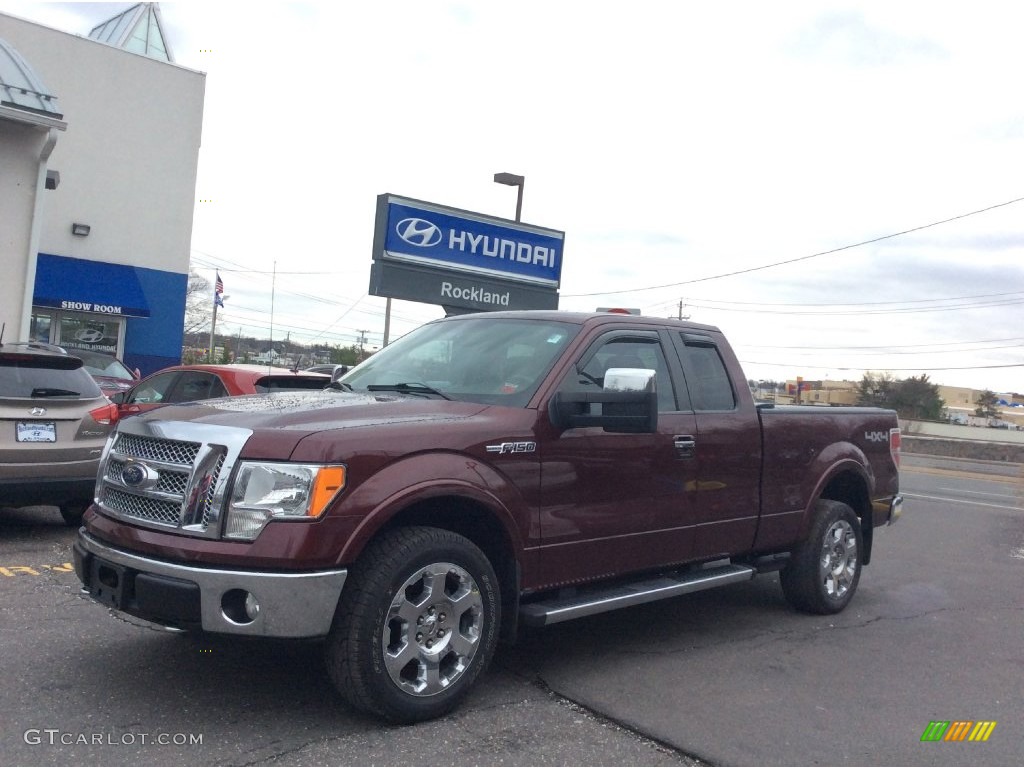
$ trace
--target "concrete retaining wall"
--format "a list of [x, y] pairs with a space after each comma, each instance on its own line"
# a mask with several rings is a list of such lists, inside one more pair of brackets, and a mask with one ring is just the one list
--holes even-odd
[[914, 436], [902, 434], [902, 452], [920, 454], [1024, 464], [1024, 444], [997, 443], [967, 440]]

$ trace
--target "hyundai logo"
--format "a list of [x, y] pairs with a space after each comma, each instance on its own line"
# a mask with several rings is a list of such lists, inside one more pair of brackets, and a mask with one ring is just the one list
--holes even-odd
[[75, 334], [75, 339], [85, 343], [97, 343], [104, 338], [104, 333], [102, 330], [93, 328], [80, 329]]
[[396, 231], [400, 238], [407, 243], [419, 247], [428, 247], [436, 245], [442, 240], [442, 234], [440, 228], [431, 222], [418, 218], [407, 218], [400, 221], [396, 226]]
[[139, 462], [129, 461], [122, 468], [120, 472], [120, 479], [123, 485], [134, 489], [138, 489], [142, 490], [156, 486], [159, 481], [160, 477], [159, 473], [150, 467]]
[[33, 416], [42, 416], [46, 414], [47, 410], [43, 407], [36, 406], [29, 410], [29, 414]]

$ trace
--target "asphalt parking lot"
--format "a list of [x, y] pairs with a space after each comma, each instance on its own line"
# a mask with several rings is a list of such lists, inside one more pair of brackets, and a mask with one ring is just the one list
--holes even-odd
[[[31, 765], [251, 765], [683, 765], [701, 762], [728, 765], [1015, 765], [1024, 762], [1024, 694], [1022, 690], [1024, 619], [1024, 478], [1016, 466], [981, 475], [976, 468], [906, 456], [903, 484], [908, 510], [898, 525], [877, 531], [875, 556], [849, 609], [836, 617], [808, 617], [789, 610], [773, 577], [533, 631], [514, 647], [501, 649], [492, 669], [462, 709], [439, 721], [402, 728], [386, 726], [350, 712], [329, 687], [317, 645], [172, 635], [121, 621], [78, 595], [76, 577], [66, 569], [72, 535], [54, 510], [0, 512], [0, 581], [5, 609], [0, 624], [9, 650], [1, 656], [0, 763]], [[995, 722], [986, 741], [921, 741], [932, 722]]]

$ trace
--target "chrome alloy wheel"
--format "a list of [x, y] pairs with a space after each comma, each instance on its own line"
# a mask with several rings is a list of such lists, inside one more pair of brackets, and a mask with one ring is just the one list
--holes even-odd
[[405, 692], [417, 696], [430, 696], [444, 691], [466, 671], [479, 648], [484, 618], [484, 607], [479, 588], [472, 576], [464, 569], [454, 564], [443, 562], [429, 565], [416, 571], [393, 596], [381, 640], [384, 663], [391, 680]]
[[858, 560], [857, 541], [854, 529], [846, 520], [841, 519], [832, 523], [823, 539], [820, 564], [824, 590], [831, 599], [842, 598], [849, 590], [853, 584], [857, 573]]

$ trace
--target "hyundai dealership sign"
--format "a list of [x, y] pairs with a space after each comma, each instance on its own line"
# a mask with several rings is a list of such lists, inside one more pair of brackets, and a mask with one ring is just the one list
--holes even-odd
[[438, 304], [452, 311], [481, 311], [505, 309], [557, 309], [563, 254], [564, 232], [385, 194], [378, 196], [370, 294]]

